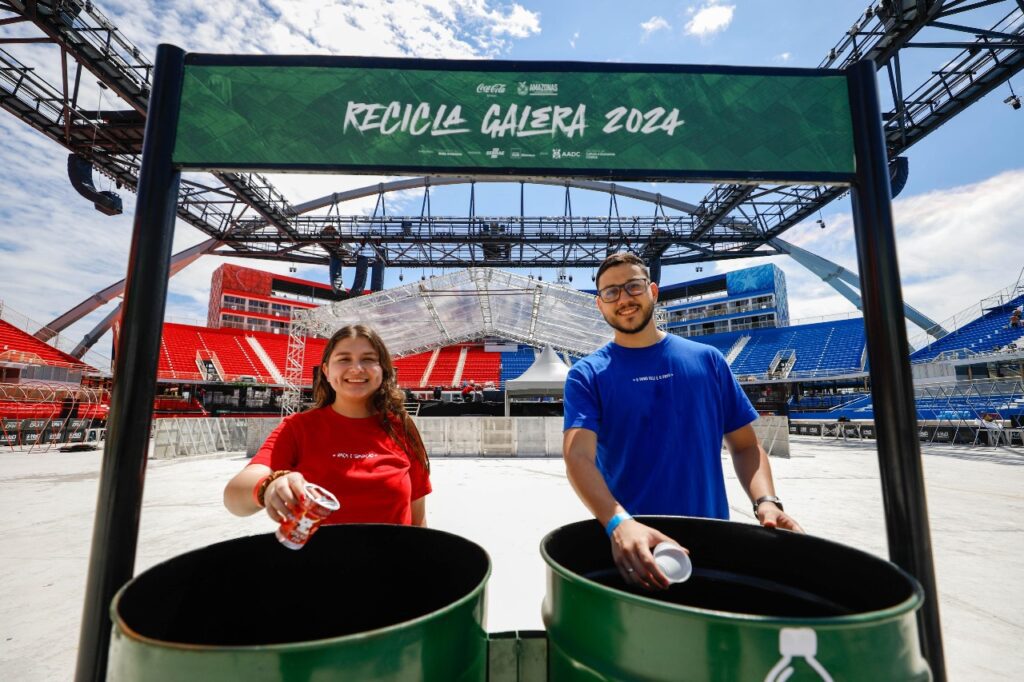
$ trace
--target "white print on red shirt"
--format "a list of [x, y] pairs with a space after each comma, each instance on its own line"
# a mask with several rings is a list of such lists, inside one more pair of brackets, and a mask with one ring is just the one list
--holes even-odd
[[332, 455], [333, 458], [348, 459], [367, 459], [384, 456], [384, 453], [349, 453], [339, 452]]

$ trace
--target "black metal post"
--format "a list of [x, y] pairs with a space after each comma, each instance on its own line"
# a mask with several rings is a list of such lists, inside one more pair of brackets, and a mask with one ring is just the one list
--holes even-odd
[[936, 682], [945, 682], [946, 676], [938, 604], [913, 389], [895, 241], [886, 148], [877, 93], [875, 64], [867, 59], [851, 66], [848, 73], [857, 175], [851, 194], [874, 408], [876, 436], [890, 559], [915, 577], [923, 587], [926, 599], [918, 615], [921, 648]]
[[108, 608], [117, 590], [133, 576], [151, 424], [180, 175], [172, 165], [184, 67], [184, 51], [174, 46], [162, 45], [158, 48], [151, 96], [149, 100], [131, 248], [127, 272], [121, 329], [117, 346], [107, 436], [101, 472], [75, 678], [77, 682], [101, 682], [106, 676], [111, 627]]

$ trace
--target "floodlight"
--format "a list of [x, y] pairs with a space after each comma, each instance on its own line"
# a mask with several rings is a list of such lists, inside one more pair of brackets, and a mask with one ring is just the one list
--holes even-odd
[[1021, 101], [1020, 97], [1015, 94], [1010, 95], [1002, 101], [1012, 107], [1012, 109], [1017, 110], [1021, 109]]
[[823, 219], [818, 219], [816, 222], [820, 228], [821, 229], [825, 229], [826, 225]]

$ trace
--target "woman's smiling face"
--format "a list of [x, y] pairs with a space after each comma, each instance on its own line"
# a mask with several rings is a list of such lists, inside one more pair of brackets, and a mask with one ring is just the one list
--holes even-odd
[[378, 354], [368, 339], [361, 337], [341, 339], [333, 348], [326, 364], [322, 369], [330, 385], [336, 393], [336, 401], [353, 405], [357, 404], [368, 405], [370, 399], [382, 384], [383, 374]]

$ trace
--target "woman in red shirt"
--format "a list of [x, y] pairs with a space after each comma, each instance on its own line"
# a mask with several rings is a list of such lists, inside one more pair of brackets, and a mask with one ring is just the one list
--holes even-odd
[[269, 437], [251, 462], [227, 484], [223, 498], [228, 511], [239, 516], [249, 516], [263, 508], [277, 524], [299, 509], [305, 481], [325, 487], [338, 498], [341, 506], [324, 523], [387, 523], [426, 526], [425, 496], [431, 491], [428, 459], [420, 434], [403, 406], [404, 395], [397, 386], [396, 373], [388, 350], [376, 332], [364, 325], [349, 325], [337, 331], [325, 346], [319, 374], [313, 385], [314, 408], [285, 418]]

